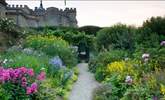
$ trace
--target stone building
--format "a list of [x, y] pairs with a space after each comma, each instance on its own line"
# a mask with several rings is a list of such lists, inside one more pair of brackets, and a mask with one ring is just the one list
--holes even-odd
[[65, 8], [64, 10], [56, 8], [57, 7], [50, 7], [46, 9], [43, 7], [42, 0], [40, 2], [40, 6], [35, 8], [34, 10], [30, 9], [27, 5], [21, 6], [23, 5], [9, 5], [4, 1], [6, 0], [0, 0], [0, 17], [4, 17], [11, 18], [15, 21], [18, 26], [25, 27], [36, 27], [53, 26], [64, 26], [77, 27], [76, 10], [76, 8]]

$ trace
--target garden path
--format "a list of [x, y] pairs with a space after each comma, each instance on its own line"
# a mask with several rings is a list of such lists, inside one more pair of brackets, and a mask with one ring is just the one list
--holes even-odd
[[77, 81], [74, 85], [70, 95], [69, 100], [92, 100], [92, 93], [95, 88], [99, 86], [99, 83], [95, 81], [93, 74], [88, 71], [88, 64], [86, 63], [80, 63], [79, 65], [78, 63], [79, 73], [78, 79]]

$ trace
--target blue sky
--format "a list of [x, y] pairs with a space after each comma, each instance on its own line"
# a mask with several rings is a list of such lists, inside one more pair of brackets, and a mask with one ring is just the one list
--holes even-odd
[[[78, 25], [81, 26], [88, 25], [105, 26], [109, 26], [113, 25], [117, 23], [122, 23], [130, 25], [140, 26], [144, 20], [145, 20], [153, 16], [165, 16], [165, 1], [100, 1], [102, 0], [98, 1], [67, 1], [67, 5], [65, 7], [64, 5], [64, 1], [60, 0], [61, 1], [47, 0], [43, 1], [43, 5], [45, 8], [50, 7], [56, 7], [64, 9], [66, 7], [72, 7], [77, 8], [77, 15]], [[12, 4], [16, 4], [20, 5], [20, 4], [24, 5], [28, 5], [30, 8], [34, 9], [35, 6], [39, 6], [40, 3], [39, 0], [26, 0], [22, 1], [16, 0], [18, 1], [11, 0], [7, 0], [7, 3]]]

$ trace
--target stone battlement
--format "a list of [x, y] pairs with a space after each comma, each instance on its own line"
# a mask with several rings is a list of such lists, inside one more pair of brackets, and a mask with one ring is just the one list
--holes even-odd
[[[66, 26], [77, 27], [76, 10], [76, 8], [70, 8], [60, 9], [55, 7], [51, 7], [47, 8], [48, 9], [43, 8], [42, 1], [41, 2], [40, 7], [35, 7], [34, 10], [29, 8], [27, 5], [8, 5], [10, 4], [4, 5], [4, 3], [1, 8], [1, 5], [0, 5], [0, 11], [2, 10], [4, 12], [1, 14], [0, 12], [0, 17], [3, 15], [3, 17], [12, 18], [14, 19], [17, 24], [18, 25], [22, 27], [36, 27], [53, 26]], [[1, 2], [0, 3], [1, 4], [3, 4]], [[3, 3], [5, 2], [5, 0], [4, 1]]]
[[23, 9], [24, 8], [28, 8], [28, 6], [26, 5], [7, 5], [7, 8], [11, 8], [9, 9], [16, 8]]

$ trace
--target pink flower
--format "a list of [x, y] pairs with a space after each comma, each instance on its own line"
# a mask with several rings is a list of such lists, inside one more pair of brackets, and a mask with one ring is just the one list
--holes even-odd
[[24, 87], [26, 87], [27, 86], [27, 82], [22, 82], [21, 86]]
[[27, 73], [29, 76], [34, 76], [34, 72], [33, 69], [29, 69], [28, 68]]
[[27, 80], [26, 77], [22, 77], [21, 81], [24, 82], [28, 81]]
[[35, 83], [35, 82], [31, 84], [31, 89], [32, 93], [36, 93], [37, 91], [38, 86], [37, 83]]
[[26, 73], [27, 69], [24, 67], [20, 67], [22, 68], [18, 68], [24, 73]]
[[24, 87], [26, 87], [27, 83], [27, 81], [26, 77], [24, 77], [21, 79], [22, 83], [21, 86]]
[[37, 77], [37, 79], [41, 81], [45, 79], [45, 75], [46, 76], [44, 71], [42, 71]]
[[10, 79], [10, 75], [9, 70], [4, 70], [3, 74], [2, 72], [2, 77], [3, 81], [8, 81]]
[[37, 82], [36, 84], [35, 82], [31, 84], [31, 87], [27, 87], [26, 90], [27, 95], [28, 94], [32, 94], [37, 92], [38, 84], [37, 86]]
[[14, 76], [15, 78], [19, 78], [21, 75], [21, 70], [17, 69], [15, 69], [14, 72]]
[[32, 93], [31, 88], [32, 87], [27, 87], [26, 90], [26, 94], [28, 94], [28, 95]]

